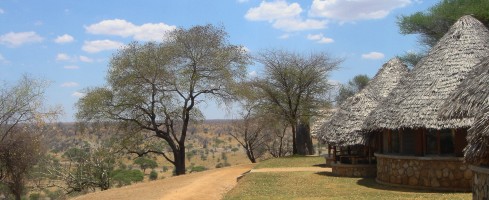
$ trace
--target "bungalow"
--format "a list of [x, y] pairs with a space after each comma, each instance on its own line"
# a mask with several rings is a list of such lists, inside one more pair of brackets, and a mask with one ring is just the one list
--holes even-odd
[[373, 153], [377, 148], [378, 144], [364, 139], [363, 135], [368, 134], [362, 129], [362, 125], [368, 116], [399, 82], [408, 72], [408, 68], [397, 58], [393, 58], [382, 66], [382, 67], [369, 83], [366, 87], [353, 96], [349, 98], [342, 104], [339, 107], [328, 120], [323, 123], [319, 129], [318, 139], [328, 144], [329, 150], [333, 149], [333, 155], [327, 159], [327, 163], [331, 165], [333, 174], [340, 176], [359, 177], [367, 177], [376, 175], [376, 168]]
[[409, 187], [447, 190], [470, 190], [472, 176], [472, 172], [463, 160], [463, 149], [466, 145], [467, 130], [473, 123], [473, 118], [446, 119], [441, 118], [438, 114], [444, 103], [448, 99], [478, 62], [489, 55], [489, 32], [483, 24], [471, 16], [462, 16], [430, 51], [412, 70], [371, 114], [364, 123], [364, 129], [379, 132], [374, 136], [382, 145], [375, 155], [377, 160], [377, 181], [384, 184], [410, 186]]
[[443, 117], [459, 119], [469, 117], [475, 117], [475, 122], [467, 133], [468, 144], [464, 151], [464, 157], [466, 162], [470, 164], [469, 168], [473, 171], [472, 187], [473, 199], [489, 199], [489, 111], [489, 56], [480, 63], [471, 71], [460, 85], [455, 93], [453, 93], [452, 98], [446, 101], [439, 114]]

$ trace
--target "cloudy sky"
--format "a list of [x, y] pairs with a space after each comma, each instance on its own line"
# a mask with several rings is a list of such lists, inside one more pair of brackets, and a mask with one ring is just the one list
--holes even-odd
[[[60, 119], [64, 121], [73, 121], [74, 104], [83, 93], [84, 88], [104, 85], [108, 62], [112, 54], [119, 48], [132, 41], [162, 41], [165, 37], [165, 32], [180, 27], [186, 28], [196, 25], [212, 24], [224, 26], [229, 34], [231, 43], [245, 46], [252, 54], [262, 50], [276, 48], [305, 53], [325, 51], [333, 56], [345, 59], [340, 69], [331, 74], [330, 79], [337, 82], [346, 82], [355, 75], [360, 74], [374, 75], [384, 62], [395, 56], [408, 51], [415, 51], [419, 49], [415, 36], [405, 36], [400, 34], [396, 22], [398, 16], [426, 10], [438, 1], [428, 0], [322, 0], [178, 0], [168, 1], [146, 0], [141, 1], [123, 0], [86, 1], [74, 0], [59, 1], [55, 0], [0, 0], [0, 82], [12, 83], [25, 73], [51, 81], [47, 94], [49, 105], [63, 105], [66, 114]], [[210, 103], [200, 105], [208, 119], [230, 118], [221, 108]], [[250, 77], [261, 73], [261, 66], [249, 66]]]

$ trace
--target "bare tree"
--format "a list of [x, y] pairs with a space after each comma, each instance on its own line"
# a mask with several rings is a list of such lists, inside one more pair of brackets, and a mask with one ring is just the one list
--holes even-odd
[[246, 51], [240, 46], [228, 44], [227, 34], [222, 28], [209, 25], [205, 26], [196, 26], [189, 29], [177, 29], [168, 33], [169, 38], [162, 43], [147, 43], [142, 45], [134, 43], [119, 51], [111, 60], [107, 79], [108, 87], [89, 89], [86, 96], [80, 99], [78, 106], [79, 110], [77, 117], [81, 120], [92, 120], [96, 119], [121, 121], [129, 123], [166, 142], [171, 152], [152, 149], [147, 149], [136, 152], [140, 156], [149, 153], [155, 153], [160, 155], [175, 166], [177, 176], [185, 173], [185, 143], [190, 122], [202, 116], [196, 106], [207, 97], [211, 97], [221, 100], [225, 100], [231, 97], [230, 89], [236, 80], [245, 76], [245, 68], [249, 61]]
[[16, 199], [21, 199], [21, 195], [25, 192], [25, 185], [28, 173], [37, 163], [39, 158], [44, 152], [41, 142], [41, 135], [43, 127], [47, 120], [55, 118], [59, 113], [60, 109], [49, 109], [44, 107], [44, 92], [47, 85], [45, 81], [35, 79], [28, 76], [24, 75], [17, 83], [11, 86], [4, 84], [0, 87], [0, 183], [6, 184]]

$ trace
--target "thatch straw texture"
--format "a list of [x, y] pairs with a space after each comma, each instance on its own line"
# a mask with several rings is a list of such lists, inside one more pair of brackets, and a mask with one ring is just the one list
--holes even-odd
[[461, 83], [455, 92], [451, 95], [450, 99], [445, 102], [441, 109], [439, 114], [443, 117], [450, 118], [460, 118], [473, 117], [481, 113], [481, 110], [485, 109], [489, 104], [489, 57], [488, 57], [474, 67], [474, 68]]
[[362, 126], [365, 120], [371, 111], [375, 109], [378, 105], [390, 92], [408, 72], [408, 68], [397, 57], [387, 62], [382, 67], [369, 83], [366, 87], [353, 96], [349, 98], [342, 104], [339, 107], [330, 118], [329, 120], [323, 123], [319, 130], [318, 138], [330, 144], [343, 145], [350, 145], [362, 143]]
[[471, 126], [473, 121], [472, 118], [452, 119], [442, 119], [438, 114], [443, 104], [457, 88], [470, 70], [485, 57], [489, 56], [489, 32], [482, 23], [470, 16], [464, 16], [457, 21], [432, 49], [426, 57], [416, 65], [408, 76], [403, 79], [400, 83], [377, 109], [373, 111], [366, 121], [365, 128], [372, 129], [429, 128], [438, 129], [449, 128], [458, 128]]
[[[485, 112], [484, 114], [480, 114], [476, 117], [476, 121], [473, 125], [468, 131], [467, 138], [468, 144], [464, 150], [464, 156], [466, 161], [473, 164], [478, 165], [482, 165], [489, 166], [489, 124], [488, 126], [489, 118], [489, 112]], [[486, 108], [485, 111], [489, 111]]]

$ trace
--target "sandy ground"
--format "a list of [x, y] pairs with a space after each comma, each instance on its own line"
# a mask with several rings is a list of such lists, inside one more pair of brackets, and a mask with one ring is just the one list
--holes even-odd
[[248, 164], [224, 168], [205, 171], [204, 172], [194, 173], [182, 176], [172, 177], [160, 180], [136, 184], [125, 187], [112, 189], [105, 191], [92, 193], [74, 198], [77, 200], [111, 200], [115, 199], [120, 200], [131, 200], [135, 199], [154, 200], [182, 200], [186, 199], [191, 200], [197, 200], [207, 199], [211, 200], [216, 199], [220, 199], [223, 195], [237, 184], [237, 177], [253, 168], [255, 164]]

